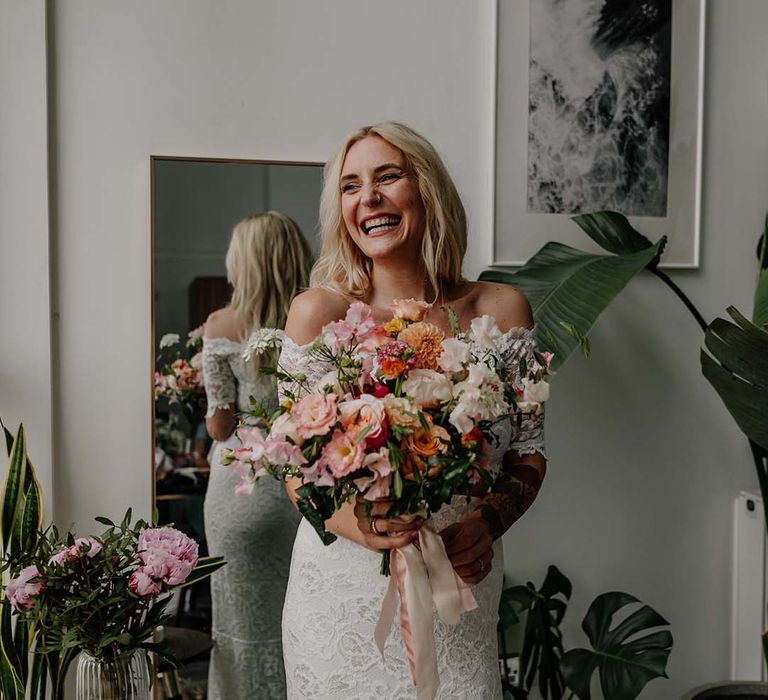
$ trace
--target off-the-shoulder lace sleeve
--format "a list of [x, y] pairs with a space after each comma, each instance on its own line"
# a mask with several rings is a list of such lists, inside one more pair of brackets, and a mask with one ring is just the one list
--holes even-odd
[[204, 338], [203, 342], [202, 357], [203, 375], [207, 401], [206, 418], [211, 417], [217, 409], [235, 409], [237, 400], [237, 388], [236, 381], [229, 359], [232, 353], [241, 352], [241, 345], [226, 338]]
[[312, 387], [329, 371], [330, 367], [328, 363], [313, 357], [307, 352], [312, 344], [299, 345], [287, 336], [283, 339], [282, 348], [278, 362], [278, 366], [280, 370], [297, 378], [301, 378], [303, 382], [278, 381], [278, 395], [281, 402], [288, 398], [285, 392], [290, 392], [296, 397], [305, 394], [307, 387]]
[[[534, 351], [536, 347], [535, 334], [534, 329], [512, 328], [504, 334], [500, 342], [500, 365], [504, 380], [520, 384], [520, 360], [524, 358], [527, 366], [532, 366], [535, 361]], [[532, 454], [538, 452], [545, 456], [544, 425], [544, 408], [540, 414], [524, 414], [519, 425], [517, 416], [513, 416], [510, 449], [521, 455], [526, 454]]]

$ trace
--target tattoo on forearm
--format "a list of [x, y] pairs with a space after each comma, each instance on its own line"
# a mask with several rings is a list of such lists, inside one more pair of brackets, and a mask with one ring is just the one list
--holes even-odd
[[483, 499], [483, 503], [480, 507], [480, 513], [489, 525], [490, 533], [493, 538], [497, 539], [517, 520], [523, 515], [536, 498], [542, 482], [542, 476], [538, 470], [528, 465], [521, 464], [505, 466], [504, 470], [494, 483], [489, 494]]

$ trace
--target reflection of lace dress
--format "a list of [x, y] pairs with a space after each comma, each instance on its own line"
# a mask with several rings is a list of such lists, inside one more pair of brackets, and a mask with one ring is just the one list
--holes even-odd
[[[233, 491], [240, 477], [231, 469], [219, 463], [222, 448], [239, 446], [234, 434], [225, 443], [217, 443], [212, 454], [210, 480], [204, 505], [205, 527], [210, 554], [224, 556], [228, 563], [212, 575], [211, 583], [214, 645], [209, 674], [208, 698], [212, 700], [277, 700], [286, 697], [280, 634], [282, 609], [292, 546], [300, 516], [290, 502], [281, 483], [271, 479], [262, 479], [251, 495], [236, 496]], [[243, 345], [224, 338], [204, 339], [203, 364], [209, 416], [218, 408], [249, 409], [249, 396], [276, 403], [276, 389], [273, 379], [261, 374], [253, 380], [247, 375], [242, 356]]]
[[[374, 641], [374, 629], [389, 580], [379, 573], [381, 555], [342, 538], [325, 548], [309, 523], [302, 520], [297, 533], [283, 615], [283, 643], [289, 700], [406, 700], [416, 697], [405, 655], [398, 623], [393, 624], [383, 662]], [[441, 686], [437, 697], [441, 700], [489, 700], [501, 697], [496, 629], [504, 566], [501, 542], [495, 542], [492, 570], [479, 585], [471, 587], [479, 608], [463, 615], [456, 628], [447, 626], [435, 615], [435, 637]], [[495, 427], [501, 444], [489, 454], [494, 472], [498, 474], [503, 454], [511, 447], [522, 453], [543, 452], [543, 418], [530, 416], [513, 435], [509, 420]], [[515, 359], [524, 353], [530, 363], [534, 332], [514, 327], [500, 340], [502, 366], [517, 367]], [[286, 337], [280, 363], [290, 373], [304, 372], [311, 381], [319, 378], [327, 368], [308, 362], [303, 349]], [[432, 517], [437, 531], [464, 518], [477, 504], [457, 499]]]

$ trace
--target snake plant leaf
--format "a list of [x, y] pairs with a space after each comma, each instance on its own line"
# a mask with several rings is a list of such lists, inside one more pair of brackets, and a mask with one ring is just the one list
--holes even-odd
[[701, 354], [702, 372], [716, 391], [742, 431], [753, 442], [768, 450], [768, 355], [768, 332], [749, 321], [734, 308], [730, 306], [727, 310], [735, 323], [718, 318], [710, 324], [705, 335], [705, 345], [711, 355], [702, 349]]
[[520, 270], [486, 270], [479, 279], [510, 284], [521, 290], [530, 302], [536, 326], [537, 341], [542, 351], [549, 351], [554, 354], [553, 365], [555, 369], [561, 366], [575, 349], [582, 346], [579, 337], [584, 338], [600, 315], [631, 279], [660, 256], [667, 239], [663, 236], [658, 242], [636, 252], [618, 255], [599, 255], [587, 253], [559, 243], [548, 242]]
[[560, 666], [567, 687], [581, 700], [590, 700], [590, 683], [594, 671], [598, 669], [604, 697], [614, 700], [634, 700], [651, 680], [660, 677], [666, 677], [666, 664], [673, 644], [672, 636], [668, 630], [658, 630], [642, 636], [637, 636], [644, 632], [668, 625], [667, 621], [647, 605], [643, 605], [611, 629], [614, 615], [627, 606], [641, 602], [636, 597], [620, 592], [610, 592], [598, 596], [591, 605], [581, 626], [590, 640], [593, 649], [573, 649], [563, 656]]
[[10, 700], [24, 700], [25, 694], [24, 684], [19, 675], [19, 663], [16, 653], [13, 636], [12, 607], [8, 604], [3, 604], [0, 609], [0, 697]]
[[768, 212], [766, 215], [764, 231], [758, 247], [759, 266], [754, 300], [753, 317], [754, 324], [763, 329], [768, 330]]
[[625, 215], [610, 210], [593, 213], [583, 214], [572, 217], [573, 221], [602, 248], [616, 255], [622, 255], [634, 253], [650, 248], [654, 244], [631, 226]]
[[10, 450], [9, 465], [5, 478], [0, 505], [0, 532], [2, 543], [2, 552], [7, 552], [11, 538], [14, 524], [17, 520], [19, 513], [23, 506], [27, 461], [26, 440], [23, 425], [20, 425]]

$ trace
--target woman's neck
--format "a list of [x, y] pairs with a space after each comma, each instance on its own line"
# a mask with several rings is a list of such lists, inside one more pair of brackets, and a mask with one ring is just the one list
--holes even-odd
[[426, 272], [421, 264], [408, 264], [401, 262], [397, 264], [392, 264], [378, 261], [374, 263], [371, 273], [372, 281], [372, 289], [368, 302], [372, 307], [388, 308], [394, 299], [412, 298], [432, 302], [435, 294]]

